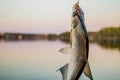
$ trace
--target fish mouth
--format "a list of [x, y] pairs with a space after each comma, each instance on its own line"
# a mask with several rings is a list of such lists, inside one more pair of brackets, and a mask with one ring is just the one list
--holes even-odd
[[73, 19], [76, 15], [78, 17], [79, 21], [81, 21], [80, 18], [82, 15], [80, 14], [80, 10], [78, 9], [75, 11], [73, 11], [72, 15]]
[[73, 28], [74, 30], [77, 26], [80, 20], [81, 22], [80, 17], [80, 16], [78, 12], [79, 11], [73, 11], [72, 15], [73, 19], [73, 25], [74, 23]]
[[74, 10], [72, 14], [73, 20], [73, 25], [74, 23], [73, 28], [74, 29], [75, 29], [80, 21], [81, 22], [84, 22], [82, 21], [81, 21], [80, 14], [78, 12], [79, 10], [75, 11]]
[[73, 17], [78, 16], [80, 17], [81, 13], [80, 15], [81, 11], [78, 1], [73, 7]]

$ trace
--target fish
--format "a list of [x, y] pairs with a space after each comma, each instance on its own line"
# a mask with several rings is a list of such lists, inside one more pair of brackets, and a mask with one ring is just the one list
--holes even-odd
[[78, 80], [83, 72], [84, 72], [84, 73], [90, 80], [94, 80], [93, 79], [90, 67], [88, 60], [89, 48], [89, 40], [87, 31], [84, 21], [85, 21], [84, 18], [84, 13], [80, 6], [79, 5], [79, 1], [73, 5], [72, 12], [73, 10], [72, 15], [71, 25], [70, 38], [70, 47], [66, 47], [59, 50], [59, 52], [63, 53], [64, 54], [69, 54], [70, 57], [69, 62], [62, 67], [57, 70], [58, 71], [60, 71], [62, 75], [63, 80]]

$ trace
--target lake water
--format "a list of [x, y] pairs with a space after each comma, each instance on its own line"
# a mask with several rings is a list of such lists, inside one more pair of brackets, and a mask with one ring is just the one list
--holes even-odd
[[[56, 72], [57, 68], [58, 69], [68, 62], [69, 56], [59, 53], [58, 50], [64, 47], [68, 46], [69, 45], [59, 41], [26, 41], [24, 42], [0, 42], [0, 80], [62, 80], [62, 77], [60, 72]], [[94, 80], [120, 80], [120, 50], [118, 49], [107, 49], [103, 48], [97, 44], [90, 44], [90, 46], [89, 61], [90, 65]], [[89, 80], [83, 73], [81, 77], [79, 80]]]

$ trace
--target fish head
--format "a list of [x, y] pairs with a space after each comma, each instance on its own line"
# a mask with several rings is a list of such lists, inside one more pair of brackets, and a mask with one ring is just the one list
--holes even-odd
[[74, 17], [78, 15], [80, 16], [80, 9], [79, 2], [75, 3], [77, 4], [74, 4], [72, 8], [73, 12], [72, 17]]
[[79, 0], [77, 3], [73, 5], [72, 10], [72, 19], [71, 26], [71, 30], [75, 30], [73, 29], [78, 28], [79, 32], [83, 32], [84, 33], [83, 27], [85, 27], [84, 22], [84, 13], [80, 7], [79, 4]]
[[72, 29], [77, 28], [75, 27], [79, 24], [79, 20], [77, 15], [79, 15], [78, 11], [79, 5], [79, 3], [75, 3], [77, 4], [73, 5], [72, 12]]

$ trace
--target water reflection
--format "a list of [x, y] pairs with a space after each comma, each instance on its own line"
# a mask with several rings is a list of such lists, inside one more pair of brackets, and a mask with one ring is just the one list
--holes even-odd
[[92, 73], [93, 71], [94, 78], [97, 78], [94, 80], [119, 80], [120, 78], [118, 75], [120, 74], [120, 70], [119, 72], [120, 67], [120, 63], [117, 61], [120, 61], [120, 54], [119, 54], [120, 52], [116, 49], [112, 50], [114, 49], [107, 49], [102, 47], [97, 44], [91, 44], [90, 47], [90, 53], [89, 60], [91, 63], [90, 62], [92, 69]]
[[[112, 41], [108, 41], [101, 40], [94, 42], [89, 42], [91, 43], [95, 43], [104, 48], [109, 49], [116, 49], [120, 50], [120, 42]], [[65, 44], [69, 44], [71, 42], [67, 39], [59, 39], [59, 42], [60, 41], [64, 43]], [[54, 41], [58, 40], [58, 39], [54, 38], [54, 39], [50, 37], [51, 38], [45, 39], [42, 40], [42, 38], [40, 41]], [[16, 42], [14, 41], [18, 42], [19, 40], [11, 40], [7, 40], [7, 42]], [[4, 42], [5, 41], [6, 43], [6, 40], [2, 39], [0, 39], [0, 42]], [[28, 40], [30, 41], [39, 41], [39, 40]], [[21, 41], [29, 41], [27, 40], [20, 40]]]
[[[60, 47], [64, 44], [60, 44], [57, 42], [50, 42], [44, 41], [38, 42], [40, 41], [33, 42], [30, 41], [26, 42], [6, 42], [1, 43], [0, 48], [0, 80], [59, 80], [61, 74], [55, 72], [61, 65], [64, 65], [61, 63], [65, 63], [66, 57], [58, 53], [58, 48], [62, 48]], [[54, 44], [56, 45], [53, 45]]]
[[112, 41], [98, 41], [97, 43], [102, 47], [108, 49], [116, 49], [120, 50], [120, 42]]
[[[55, 41], [49, 41], [45, 40], [47, 41], [28, 41], [10, 42], [1, 42], [0, 45], [0, 80], [62, 80], [62, 77], [60, 72], [57, 72], [55, 71], [68, 62], [69, 56], [64, 55], [58, 52], [59, 49], [65, 47], [69, 45], [70, 44], [64, 44], [64, 43], [57, 40]], [[120, 51], [116, 49], [107, 49], [102, 47], [95, 43], [90, 45], [89, 62], [90, 64], [94, 79], [95, 80], [120, 80], [120, 75], [119, 77], [120, 71]], [[84, 80], [90, 80], [82, 74], [81, 78]]]
[[[10, 41], [14, 41], [12, 42], [17, 41], [38, 41], [38, 40], [42, 41], [46, 40], [50, 41], [54, 41], [59, 40], [65, 43], [69, 44], [70, 42], [70, 32], [64, 32], [58, 35], [56, 34], [45, 34], [47, 35], [43, 34], [31, 34], [15, 33], [0, 33], [0, 42], [7, 41], [7, 42]], [[108, 27], [107, 32], [106, 31], [104, 32], [105, 31], [100, 32], [102, 31], [98, 32], [91, 32], [87, 33], [89, 34], [89, 42], [92, 43], [96, 43], [100, 45], [102, 47], [108, 49], [119, 49], [120, 51], [120, 38], [118, 32], [119, 34], [119, 30], [117, 29], [115, 27], [114, 35], [111, 30], [112, 30], [110, 27], [110, 32]], [[117, 32], [115, 31], [117, 30]]]

